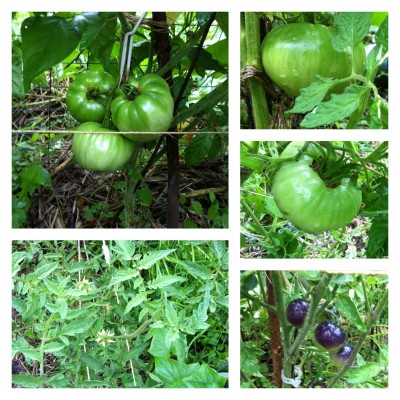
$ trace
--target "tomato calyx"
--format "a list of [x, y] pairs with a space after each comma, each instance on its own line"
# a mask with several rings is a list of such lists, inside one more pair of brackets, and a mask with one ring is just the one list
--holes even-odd
[[122, 84], [120, 88], [127, 98], [132, 101], [136, 99], [141, 93], [142, 92], [140, 87], [139, 86], [135, 86], [128, 83]]

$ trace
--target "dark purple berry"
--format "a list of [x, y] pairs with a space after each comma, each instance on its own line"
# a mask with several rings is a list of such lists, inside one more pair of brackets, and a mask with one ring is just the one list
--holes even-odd
[[326, 321], [319, 324], [316, 329], [315, 334], [315, 338], [318, 344], [325, 349], [329, 350], [333, 350], [340, 346], [344, 343], [346, 339], [346, 335], [344, 331], [334, 323], [330, 321]]
[[354, 345], [348, 344], [339, 349], [336, 353], [331, 354], [331, 359], [334, 365], [338, 367], [342, 367], [347, 364], [348, 361], [354, 349]]
[[302, 327], [308, 311], [309, 309], [309, 303], [302, 299], [295, 299], [288, 304], [286, 311], [286, 316], [289, 323], [297, 328]]

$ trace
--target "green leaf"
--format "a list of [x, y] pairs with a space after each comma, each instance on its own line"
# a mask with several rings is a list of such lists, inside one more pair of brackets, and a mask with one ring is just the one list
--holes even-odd
[[229, 24], [228, 12], [218, 12], [216, 19], [220, 28], [224, 33], [227, 38], [228, 38]]
[[342, 51], [346, 49], [351, 49], [361, 42], [369, 32], [370, 24], [372, 13], [370, 12], [340, 12], [334, 16], [334, 26], [338, 29], [339, 35], [333, 37], [332, 45], [338, 51]]
[[382, 22], [378, 31], [376, 34], [376, 40], [377, 44], [382, 46], [384, 54], [388, 52], [388, 17], [386, 17], [383, 22]]
[[39, 376], [34, 376], [25, 374], [21, 374], [17, 375], [13, 374], [15, 375], [12, 375], [12, 383], [15, 385], [24, 387], [29, 388], [39, 388], [43, 387], [45, 377]]
[[388, 254], [388, 215], [383, 215], [374, 218], [369, 232], [369, 235], [367, 251], [367, 258], [373, 258], [382, 257], [383, 255]]
[[188, 145], [185, 150], [184, 159], [185, 157], [185, 162], [188, 166], [199, 164], [204, 161], [212, 145], [212, 135], [206, 134], [198, 134], [200, 135], [195, 135]]
[[162, 328], [160, 329], [156, 329], [154, 332], [153, 336], [149, 350], [149, 353], [155, 357], [162, 357], [160, 358], [168, 357], [170, 352], [170, 343], [167, 341], [166, 336], [167, 330], [166, 328]]
[[64, 19], [56, 17], [48, 17], [37, 16], [30, 17], [23, 21], [21, 26], [22, 50], [24, 85], [25, 91], [29, 91], [31, 82], [37, 75], [65, 59], [77, 46], [81, 37], [73, 24]]
[[74, 336], [77, 334], [86, 332], [91, 326], [95, 321], [95, 319], [79, 319], [81, 320], [74, 321], [62, 327], [61, 334], [67, 336]]
[[307, 114], [306, 116], [300, 124], [302, 128], [314, 128], [340, 121], [349, 116], [357, 109], [361, 98], [369, 90], [368, 88], [355, 85], [351, 85], [346, 88], [344, 93], [339, 95], [333, 94], [330, 101], [320, 104], [314, 113]]
[[369, 109], [370, 119], [370, 124], [369, 129], [388, 129], [388, 105], [387, 101], [381, 98], [377, 98], [379, 99], [375, 99]]
[[177, 336], [173, 342], [171, 348], [171, 353], [175, 355], [176, 355], [178, 362], [179, 362], [183, 363], [186, 359], [188, 350], [187, 341], [186, 335], [185, 335], [180, 332], [179, 332]]
[[49, 172], [40, 165], [33, 165], [23, 169], [20, 174], [21, 184], [21, 189], [20, 198], [26, 196], [27, 194], [32, 195], [36, 190], [42, 186], [46, 186], [47, 187], [51, 186], [52, 182]]
[[108, 286], [108, 288], [123, 282], [127, 280], [133, 279], [139, 275], [139, 271], [130, 268], [122, 270], [117, 270], [115, 274], [112, 278]]
[[213, 60], [217, 61], [221, 66], [227, 67], [228, 65], [228, 41], [227, 39], [223, 39], [216, 42], [204, 49], [212, 55]]
[[[290, 114], [296, 113], [303, 114], [313, 110], [317, 106], [323, 101], [327, 94], [330, 89], [336, 85], [336, 81], [332, 80], [333, 79], [317, 76], [316, 81], [306, 88], [300, 89], [300, 95], [296, 98], [294, 107], [285, 113]], [[265, 160], [264, 162], [263, 168], [265, 168]]]
[[98, 360], [95, 358], [91, 356], [86, 353], [81, 353], [80, 357], [81, 361], [87, 365], [91, 370], [96, 371], [102, 371], [103, 369], [103, 363], [102, 363]]
[[50, 342], [45, 344], [44, 349], [45, 352], [50, 353], [56, 352], [62, 350], [65, 346], [66, 345], [61, 343], [55, 342]]
[[22, 63], [20, 59], [16, 60], [15, 60], [13, 56], [12, 73], [12, 96], [19, 99], [24, 99], [25, 95], [23, 80], [23, 78]]
[[151, 280], [148, 286], [151, 289], [164, 288], [168, 286], [170, 286], [178, 282], [183, 282], [187, 279], [179, 276], [167, 275], [160, 275], [155, 278], [155, 279]]
[[137, 266], [140, 270], [147, 269], [148, 269], [158, 261], [166, 257], [170, 254], [176, 250], [174, 249], [167, 249], [165, 250], [159, 250], [150, 252], [144, 255], [142, 259], [138, 262]]
[[193, 201], [189, 208], [192, 212], [193, 211], [199, 215], [202, 215], [203, 211], [202, 204], [198, 201]]
[[352, 300], [348, 295], [341, 295], [337, 300], [335, 304], [340, 314], [352, 322], [356, 326], [359, 331], [365, 332], [366, 328], [365, 325], [360, 316], [358, 310], [356, 306]]
[[41, 355], [39, 350], [31, 346], [23, 337], [19, 336], [17, 339], [13, 339], [12, 342], [12, 357], [15, 357], [16, 354], [23, 354], [27, 359], [31, 360], [40, 361], [41, 359]]
[[156, 358], [155, 367], [155, 375], [161, 379], [164, 383], [164, 387], [169, 388], [222, 388], [225, 384], [226, 380], [206, 364], [200, 366], [198, 363], [194, 364], [184, 364], [177, 361], [161, 358]]
[[200, 279], [206, 280], [211, 279], [213, 275], [209, 268], [208, 267], [195, 262], [183, 261], [178, 262], [187, 270], [187, 272], [197, 278], [202, 278]]
[[119, 241], [115, 241], [115, 246], [112, 247], [112, 251], [118, 254], [122, 259], [123, 260], [127, 261], [131, 261], [135, 253], [135, 244], [133, 241], [125, 240], [117, 240]]
[[173, 305], [171, 301], [167, 301], [164, 306], [165, 314], [167, 320], [169, 324], [170, 324], [173, 326], [177, 326], [179, 325], [179, 321], [178, 316], [176, 310]]
[[148, 207], [151, 205], [152, 201], [152, 192], [148, 187], [144, 187], [137, 191], [137, 199], [139, 203], [140, 204], [144, 206]]
[[353, 384], [359, 384], [367, 382], [379, 374], [381, 371], [380, 365], [376, 363], [369, 363], [365, 365], [360, 366], [356, 369], [349, 370], [347, 374], [347, 379], [348, 383]]
[[43, 279], [49, 275], [59, 267], [59, 262], [57, 261], [49, 263], [48, 263], [41, 266], [35, 270], [34, 275], [40, 279]]
[[129, 313], [131, 309], [139, 305], [147, 299], [147, 297], [146, 292], [141, 292], [136, 295], [127, 303], [124, 313], [125, 314]]
[[80, 43], [80, 50], [88, 49], [101, 63], [105, 71], [109, 72], [110, 66], [110, 60], [113, 47], [115, 43], [115, 36], [117, 24], [116, 14], [107, 12], [87, 12], [76, 16], [75, 16], [72, 22], [82, 35], [82, 39]]

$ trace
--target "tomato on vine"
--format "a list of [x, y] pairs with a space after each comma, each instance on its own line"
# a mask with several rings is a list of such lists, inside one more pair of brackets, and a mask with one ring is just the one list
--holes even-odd
[[66, 104], [69, 111], [73, 118], [82, 123], [91, 121], [94, 122], [102, 122], [105, 116], [107, 103], [112, 88], [116, 83], [114, 78], [109, 74], [103, 71], [94, 70], [90, 71], [88, 70], [76, 76], [73, 82], [69, 85], [66, 96]]
[[[116, 97], [111, 104], [111, 113], [113, 122], [120, 132], [166, 132], [170, 127], [172, 121], [174, 106], [174, 102], [168, 85], [164, 79], [157, 75], [153, 74], [149, 74], [137, 79], [133, 76], [129, 78], [127, 85], [116, 91]], [[159, 136], [158, 134], [134, 134], [126, 135], [130, 140], [138, 142], [145, 142], [153, 140]]]
[[[361, 73], [366, 58], [364, 44], [360, 43], [354, 47], [352, 57], [344, 51], [338, 51], [333, 44], [333, 37], [338, 34], [334, 28], [322, 25], [302, 22], [283, 25], [272, 30], [265, 38], [262, 44], [262, 61], [264, 69], [274, 83], [289, 95], [298, 96], [301, 89], [307, 87], [315, 81], [317, 75], [329, 78], [339, 79], [349, 77], [352, 73], [354, 63], [354, 73]], [[345, 88], [341, 85], [335, 87], [335, 91], [340, 91]]]
[[[77, 162], [85, 169], [89, 171], [114, 172], [121, 169], [130, 159], [134, 151], [135, 143], [125, 139], [123, 135], [112, 133], [111, 132], [116, 132], [102, 127], [99, 123], [93, 122], [85, 122], [75, 130], [83, 132], [94, 132], [91, 134], [77, 133], [73, 135], [72, 150]], [[98, 132], [109, 132], [111, 134], [103, 133], [95, 133]]]
[[[283, 162], [273, 179], [272, 190], [276, 203], [283, 216], [297, 227], [309, 233], [317, 233], [328, 230], [338, 229], [350, 223], [360, 209], [362, 198], [362, 194], [351, 177], [343, 177], [339, 184], [328, 185], [312, 166], [314, 159], [317, 159], [318, 152], [315, 148], [306, 154], [302, 154], [297, 160]], [[301, 142], [292, 142], [282, 154], [281, 158], [291, 157], [298, 153]]]

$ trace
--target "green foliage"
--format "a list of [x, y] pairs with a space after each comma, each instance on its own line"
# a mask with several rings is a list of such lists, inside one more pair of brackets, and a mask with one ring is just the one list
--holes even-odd
[[[14, 309], [12, 355], [16, 364], [21, 357], [26, 365], [33, 366], [38, 375], [27, 376], [24, 372], [14, 376], [13, 383], [23, 387], [127, 387], [223, 387], [227, 380], [215, 371], [227, 360], [228, 317], [228, 263], [228, 251], [226, 242], [128, 241], [86, 242], [83, 249], [73, 241], [56, 242], [23, 241], [13, 243], [13, 297], [12, 302]], [[44, 369], [44, 363], [52, 367]]]

